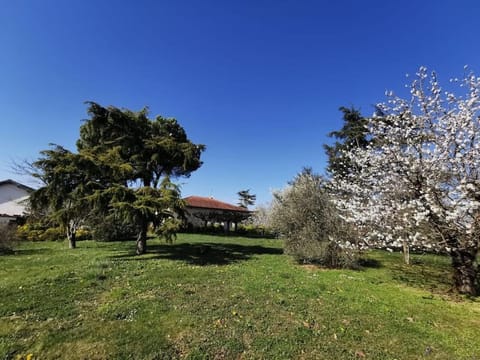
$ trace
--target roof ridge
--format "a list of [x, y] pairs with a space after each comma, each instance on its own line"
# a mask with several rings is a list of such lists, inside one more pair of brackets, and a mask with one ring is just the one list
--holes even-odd
[[30, 192], [34, 191], [34, 189], [28, 186], [14, 180], [10, 179], [8, 179], [0, 181], [0, 185], [6, 184], [10, 184], [15, 185], [26, 190]]
[[187, 202], [187, 206], [194, 207], [210, 209], [227, 210], [232, 211], [245, 212], [249, 212], [249, 210], [245, 208], [238, 206], [216, 199], [212, 197], [206, 197], [194, 195], [189, 196], [183, 199]]

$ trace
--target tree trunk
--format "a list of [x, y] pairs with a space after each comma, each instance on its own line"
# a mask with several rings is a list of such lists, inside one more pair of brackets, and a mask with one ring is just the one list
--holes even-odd
[[477, 291], [476, 290], [475, 284], [478, 271], [475, 265], [476, 258], [478, 250], [475, 246], [474, 248], [457, 248], [452, 250], [450, 254], [452, 261], [452, 265], [454, 269], [454, 273], [453, 276], [455, 289], [461, 294], [475, 296]]
[[140, 255], [145, 253], [147, 248], [147, 231], [148, 225], [146, 224], [142, 224], [141, 228], [137, 236], [136, 245], [136, 255]]
[[404, 260], [405, 264], [409, 265], [410, 264], [410, 260], [409, 245], [407, 241], [403, 241], [403, 250]]
[[76, 247], [76, 231], [78, 227], [76, 221], [72, 219], [68, 221], [68, 223], [66, 225], [67, 233], [67, 237], [69, 244], [69, 248], [71, 249], [75, 249]]
[[67, 237], [69, 244], [69, 248], [71, 249], [75, 249], [76, 247], [76, 232], [73, 230], [69, 229], [67, 232]]

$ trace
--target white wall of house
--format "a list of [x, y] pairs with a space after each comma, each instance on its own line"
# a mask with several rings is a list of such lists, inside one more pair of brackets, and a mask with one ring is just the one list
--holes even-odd
[[8, 202], [19, 199], [28, 195], [28, 191], [14, 184], [8, 183], [4, 184], [0, 184], [0, 204]]
[[12, 217], [19, 216], [23, 215], [26, 209], [26, 202], [29, 196], [29, 191], [26, 189], [13, 183], [4, 183], [0, 185], [0, 215], [7, 215]]

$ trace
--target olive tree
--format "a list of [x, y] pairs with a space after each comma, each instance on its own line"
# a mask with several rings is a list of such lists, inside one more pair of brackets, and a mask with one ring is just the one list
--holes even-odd
[[293, 256], [297, 261], [305, 263], [318, 263], [330, 267], [349, 267], [355, 265], [355, 256], [354, 247], [351, 241], [352, 237], [347, 225], [340, 217], [330, 196], [325, 188], [325, 183], [322, 177], [316, 174], [312, 170], [307, 168], [297, 175], [286, 188], [275, 193], [270, 215], [270, 224], [284, 240], [285, 252]]

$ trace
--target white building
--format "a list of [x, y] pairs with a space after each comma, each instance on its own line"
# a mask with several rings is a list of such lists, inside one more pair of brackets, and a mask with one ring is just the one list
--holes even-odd
[[16, 221], [16, 219], [25, 215], [26, 211], [27, 202], [29, 195], [34, 189], [9, 179], [8, 180], [0, 181], [0, 224], [7, 224]]

